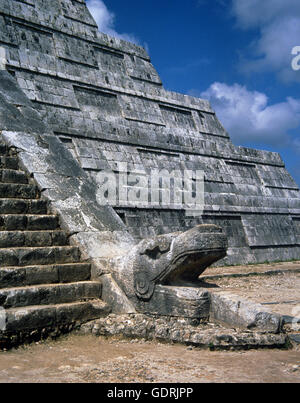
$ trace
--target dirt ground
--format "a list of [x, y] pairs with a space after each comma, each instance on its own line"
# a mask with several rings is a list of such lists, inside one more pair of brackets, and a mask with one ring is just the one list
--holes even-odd
[[0, 353], [0, 383], [7, 383], [212, 383], [300, 383], [300, 346], [291, 350], [216, 351], [202, 350], [181, 345], [169, 345], [153, 342], [113, 340], [96, 337], [92, 335], [83, 336], [73, 334], [55, 341], [48, 341], [9, 351]]

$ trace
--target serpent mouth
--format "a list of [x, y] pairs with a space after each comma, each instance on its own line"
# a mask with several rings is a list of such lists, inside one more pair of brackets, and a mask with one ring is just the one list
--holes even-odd
[[167, 267], [160, 275], [157, 282], [162, 285], [185, 286], [197, 283], [199, 277], [205, 270], [209, 266], [226, 256], [227, 250], [227, 238], [222, 232], [220, 228], [212, 225], [201, 225], [190, 230], [175, 238], [171, 248], [175, 254]]
[[193, 250], [187, 251], [179, 255], [177, 255], [168, 268], [163, 274], [158, 281], [161, 285], [182, 287], [187, 286], [196, 286], [200, 275], [205, 271], [207, 267], [226, 256], [226, 249], [222, 248], [211, 248], [213, 249], [199, 250]]
[[[185, 232], [179, 233], [173, 233], [160, 236], [153, 240], [152, 239], [143, 241], [139, 244], [140, 250], [137, 261], [140, 266], [140, 270], [134, 270], [134, 289], [137, 296], [144, 301], [148, 301], [152, 298], [156, 285], [162, 286], [183, 287], [200, 287], [198, 278], [204, 271], [210, 265], [226, 256], [227, 248], [227, 238], [222, 232], [221, 228], [214, 225], [200, 225]], [[140, 262], [141, 255], [144, 259]]]

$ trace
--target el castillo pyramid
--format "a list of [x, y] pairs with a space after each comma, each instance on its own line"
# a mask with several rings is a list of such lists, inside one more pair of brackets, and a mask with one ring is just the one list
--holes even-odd
[[[23, 247], [22, 254], [15, 259], [15, 251], [0, 253], [3, 267], [69, 264], [69, 269], [76, 274], [72, 281], [86, 281], [85, 289], [73, 291], [92, 299], [99, 294], [98, 285], [91, 282], [86, 264], [81, 262], [76, 248], [80, 248], [83, 259], [92, 261], [92, 278], [102, 278], [103, 299], [108, 301], [113, 294], [114, 303], [121, 303], [125, 311], [130, 311], [131, 306], [118, 290], [118, 275], [114, 277], [110, 270], [110, 259], [124, 255], [143, 240], [166, 234], [187, 231], [201, 224], [220, 226], [228, 240], [227, 254], [218, 264], [225, 265], [294, 260], [300, 258], [300, 192], [279, 154], [235, 146], [208, 101], [165, 90], [158, 74], [153, 66], [147, 53], [142, 47], [101, 33], [89, 12], [84, 0], [0, 0], [0, 96], [1, 166], [6, 176], [2, 178], [3, 186], [8, 182], [15, 186], [5, 187], [1, 195], [1, 215], [23, 214], [22, 221], [2, 221], [3, 232], [26, 231], [25, 238], [19, 243], [6, 235], [2, 247]], [[129, 171], [174, 170], [204, 171], [204, 208], [200, 216], [188, 216], [182, 207], [175, 204], [139, 205], [120, 203], [100, 206], [97, 194], [100, 173], [109, 170], [114, 173], [125, 164]], [[35, 241], [29, 233], [31, 229], [47, 232], [48, 242], [44, 233]], [[46, 244], [54, 254], [48, 262], [41, 250]], [[57, 270], [66, 282], [71, 281], [65, 266]], [[10, 276], [15, 281], [4, 283], [11, 286], [18, 287], [17, 274], [9, 270]], [[39, 251], [28, 257], [26, 246], [38, 246]], [[60, 237], [51, 233], [57, 226], [57, 216], [60, 221]], [[90, 317], [97, 316], [102, 307], [90, 309]], [[26, 215], [44, 215], [32, 223]], [[60, 303], [67, 304], [73, 301], [71, 297], [61, 299]], [[13, 299], [7, 308], [19, 306]], [[25, 173], [12, 174], [18, 167]], [[137, 281], [141, 288], [144, 283], [143, 278]], [[36, 306], [34, 298], [27, 305]]]

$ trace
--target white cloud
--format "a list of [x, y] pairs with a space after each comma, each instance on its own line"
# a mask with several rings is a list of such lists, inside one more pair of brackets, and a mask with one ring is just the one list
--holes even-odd
[[230, 86], [223, 83], [215, 82], [205, 91], [200, 94], [201, 97], [209, 100], [216, 112], [218, 117], [230, 135], [232, 140], [237, 144], [253, 143], [266, 145], [287, 146], [292, 144], [293, 140], [287, 132], [300, 126], [300, 99], [296, 99], [289, 97], [283, 102], [271, 105], [268, 104], [268, 97], [263, 93], [255, 91], [250, 91], [244, 86], [237, 84]]
[[232, 11], [237, 20], [238, 25], [242, 28], [246, 29], [260, 27], [273, 21], [278, 18], [283, 18], [287, 16], [300, 16], [300, 5], [299, 0], [232, 0]]
[[115, 29], [115, 14], [109, 10], [105, 4], [102, 0], [87, 0], [86, 4], [90, 12], [97, 24], [100, 32], [107, 34], [114, 37], [138, 44], [140, 44], [138, 40], [133, 34], [123, 33], [118, 33]]
[[249, 55], [242, 60], [240, 68], [245, 72], [252, 72], [269, 71], [276, 72], [281, 80], [288, 82], [295, 81], [300, 82], [300, 73], [292, 70], [291, 65], [292, 58], [291, 51], [294, 46], [300, 45], [300, 0], [232, 0], [232, 14], [235, 16], [238, 27], [245, 30], [254, 29], [259, 29], [259, 37], [249, 47]]

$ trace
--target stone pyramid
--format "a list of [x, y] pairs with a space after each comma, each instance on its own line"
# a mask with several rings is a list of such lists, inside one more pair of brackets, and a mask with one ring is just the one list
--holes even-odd
[[[216, 224], [222, 227], [229, 240], [228, 254], [221, 264], [233, 264], [300, 259], [300, 193], [297, 185], [286, 169], [281, 157], [276, 153], [234, 146], [208, 101], [181, 94], [166, 91], [146, 51], [139, 46], [100, 33], [83, 0], [0, 0], [0, 25], [1, 67], [12, 75], [30, 103], [30, 109], [16, 99], [5, 98], [22, 113], [26, 112], [28, 127], [37, 132], [35, 125], [37, 113], [47, 130], [41, 128], [62, 144], [59, 152], [68, 148], [68, 154], [85, 172], [84, 177], [97, 189], [100, 173], [107, 170], [115, 172], [123, 165], [130, 171], [142, 171], [147, 174], [152, 170], [187, 170], [204, 172], [205, 199], [202, 214], [194, 217], [188, 216], [181, 205], [163, 203], [144, 205], [116, 201], [97, 215], [99, 222], [104, 222], [109, 210], [110, 219], [104, 224], [106, 234], [127, 234], [133, 244], [139, 240], [157, 235], [186, 230], [200, 224]], [[67, 213], [72, 207], [62, 205], [50, 190], [54, 187], [44, 183], [46, 176], [42, 169], [29, 170], [31, 166], [24, 154], [23, 163], [27, 170], [33, 172], [41, 188], [48, 189], [45, 195], [53, 200], [63, 219], [68, 222]], [[1, 129], [21, 132], [23, 128], [3, 124]], [[93, 240], [87, 237], [76, 237], [92, 249]], [[68, 193], [70, 183], [66, 181], [63, 185]]]

